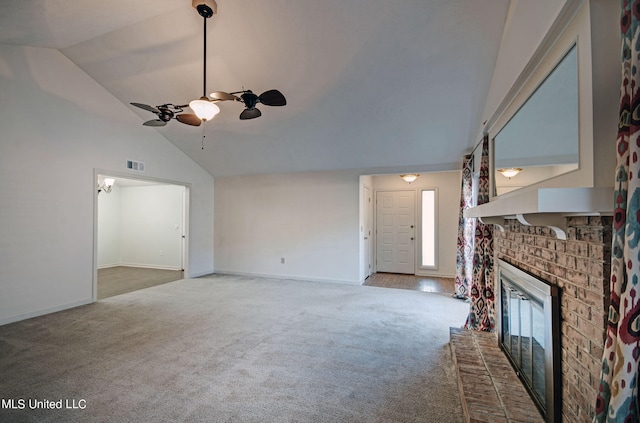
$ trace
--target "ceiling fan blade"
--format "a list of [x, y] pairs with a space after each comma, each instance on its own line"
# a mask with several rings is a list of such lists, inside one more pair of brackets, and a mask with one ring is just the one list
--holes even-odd
[[226, 101], [238, 101], [241, 99], [240, 98], [232, 94], [231, 94], [224, 92], [219, 91], [215, 91], [210, 94], [210, 97], [215, 100]]
[[260, 103], [270, 106], [282, 106], [286, 105], [286, 100], [284, 96], [280, 91], [273, 89], [262, 93], [259, 97]]
[[154, 113], [159, 114], [160, 112], [157, 108], [144, 104], [132, 102], [130, 104], [143, 109]]
[[261, 113], [259, 109], [253, 108], [251, 109], [246, 109], [242, 112], [240, 116], [240, 120], [244, 120], [253, 119], [261, 116]]
[[144, 126], [158, 127], [165, 126], [167, 122], [163, 121], [159, 119], [153, 119], [155, 120], [150, 120], [143, 123]]
[[177, 120], [182, 123], [193, 126], [200, 126], [201, 124], [201, 119], [196, 116], [195, 114], [190, 114], [185, 113], [181, 114], [178, 114], [176, 117]]

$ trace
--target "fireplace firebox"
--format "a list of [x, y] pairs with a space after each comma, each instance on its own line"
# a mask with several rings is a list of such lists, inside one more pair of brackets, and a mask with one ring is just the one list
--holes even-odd
[[547, 283], [502, 260], [498, 260], [498, 292], [500, 297], [498, 303], [498, 336], [500, 346], [509, 359], [520, 379], [529, 392], [548, 423], [559, 422], [561, 418], [560, 387], [560, 335], [559, 292], [558, 288]]

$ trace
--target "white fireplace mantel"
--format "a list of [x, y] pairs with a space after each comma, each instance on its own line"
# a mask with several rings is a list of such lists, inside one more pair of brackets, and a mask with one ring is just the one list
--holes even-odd
[[613, 187], [597, 187], [595, 188], [542, 188], [520, 192], [514, 192], [498, 197], [494, 197], [490, 202], [464, 210], [464, 218], [479, 218], [484, 223], [497, 225], [503, 231], [504, 218], [515, 218], [525, 225], [550, 227], [555, 233], [558, 239], [566, 239], [567, 226], [566, 216], [613, 215]]

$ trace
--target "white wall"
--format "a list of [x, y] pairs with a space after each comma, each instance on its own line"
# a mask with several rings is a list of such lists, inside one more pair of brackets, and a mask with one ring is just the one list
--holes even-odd
[[[425, 189], [437, 189], [437, 200], [438, 204], [437, 217], [437, 269], [419, 269], [419, 263], [418, 256], [416, 256], [416, 274], [428, 276], [455, 277], [456, 263], [456, 250], [459, 213], [461, 174], [461, 171], [443, 172], [423, 173], [417, 180], [410, 184], [401, 179], [398, 174], [373, 176], [373, 187], [375, 192], [393, 190], [416, 190], [416, 215], [418, 217], [420, 192]], [[418, 247], [415, 254], [418, 254]], [[462, 159], [460, 165], [462, 168]]]
[[145, 267], [172, 270], [180, 270], [182, 266], [182, 223], [184, 186], [171, 185], [143, 186], [127, 186], [120, 188], [117, 181], [111, 193], [101, 193], [98, 197], [98, 267], [121, 266]]
[[126, 159], [140, 160], [146, 163], [146, 177], [189, 184], [191, 202], [189, 260], [190, 277], [213, 272], [213, 178], [160, 135], [160, 130], [143, 127], [138, 116], [108, 93], [56, 50], [0, 45], [0, 177], [3, 182], [0, 187], [0, 324], [94, 301], [94, 210], [96, 198], [95, 169], [106, 170], [109, 174], [129, 172], [124, 168]]
[[181, 266], [182, 205], [182, 198], [184, 191], [184, 187], [169, 185], [163, 186], [126, 187], [121, 190], [122, 205], [121, 226], [121, 256], [123, 265], [143, 267], [151, 267], [180, 270]]
[[215, 183], [215, 236], [216, 272], [273, 276], [299, 279], [341, 282], [359, 284], [359, 176], [353, 172], [320, 172], [288, 174], [216, 178]]

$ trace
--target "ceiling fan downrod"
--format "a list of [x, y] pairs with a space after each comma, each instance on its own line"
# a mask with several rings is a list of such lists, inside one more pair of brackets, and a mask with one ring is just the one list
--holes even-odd
[[192, 5], [204, 19], [203, 44], [203, 94], [199, 99], [191, 101], [188, 106], [194, 111], [196, 116], [204, 122], [213, 118], [221, 110], [207, 97], [206, 90], [206, 61], [207, 42], [206, 23], [207, 19], [217, 12], [217, 5], [214, 0], [192, 0]]
[[203, 97], [207, 97], [206, 90], [206, 63], [207, 41], [207, 33], [206, 29], [207, 19], [211, 17], [217, 13], [217, 5], [215, 0], [192, 0], [192, 6], [198, 11], [199, 15], [203, 17], [204, 24], [203, 33], [203, 55], [204, 59], [203, 64]]

